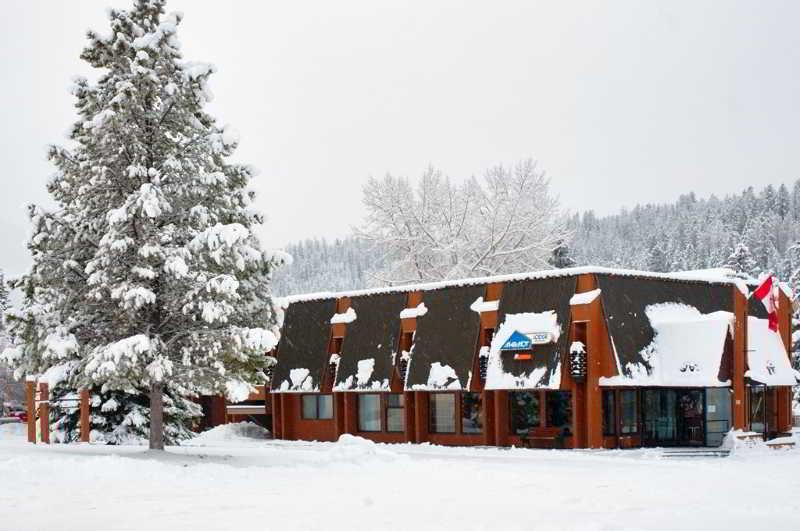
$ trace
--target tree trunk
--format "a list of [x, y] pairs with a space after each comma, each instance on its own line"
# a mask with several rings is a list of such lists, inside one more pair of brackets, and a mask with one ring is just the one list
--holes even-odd
[[164, 450], [164, 433], [163, 410], [163, 386], [160, 384], [153, 384], [150, 391], [150, 431], [149, 448], [152, 450]]

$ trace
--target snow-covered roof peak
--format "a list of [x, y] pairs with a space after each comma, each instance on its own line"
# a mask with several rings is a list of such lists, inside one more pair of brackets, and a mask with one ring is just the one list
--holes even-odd
[[587, 274], [599, 274], [656, 279], [735, 285], [745, 294], [749, 294], [746, 285], [741, 279], [732, 276], [733, 271], [725, 268], [669, 273], [665, 273], [628, 269], [619, 269], [596, 266], [584, 266], [580, 267], [538, 271], [483, 277], [448, 280], [388, 287], [383, 287], [337, 292], [321, 292], [293, 295], [282, 298], [287, 304], [314, 300], [375, 295], [419, 291], [429, 291], [452, 287], [494, 283], [566, 277]]

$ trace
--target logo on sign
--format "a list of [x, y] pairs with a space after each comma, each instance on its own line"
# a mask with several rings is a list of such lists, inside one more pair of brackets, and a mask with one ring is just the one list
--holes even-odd
[[514, 331], [512, 334], [500, 348], [501, 351], [510, 351], [527, 350], [531, 349], [533, 345], [545, 344], [553, 342], [553, 335], [549, 332], [539, 332], [524, 334], [518, 331]]
[[501, 351], [516, 350], [527, 350], [531, 348], [533, 343], [530, 337], [517, 331], [514, 331], [501, 347]]

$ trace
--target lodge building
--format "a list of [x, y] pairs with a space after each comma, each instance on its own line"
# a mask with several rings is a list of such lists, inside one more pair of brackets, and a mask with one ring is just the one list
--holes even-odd
[[590, 267], [346, 293], [296, 296], [288, 299], [267, 401], [275, 439], [334, 441], [345, 432], [380, 442], [427, 442], [446, 445], [529, 446], [547, 448], [626, 448], [646, 446], [718, 446], [730, 428], [759, 432], [769, 439], [791, 430], [791, 388], [800, 377], [789, 361], [791, 301], [787, 291], [776, 288], [779, 318], [779, 332], [770, 331], [762, 302], [749, 297], [743, 281], [719, 273], [663, 274]]

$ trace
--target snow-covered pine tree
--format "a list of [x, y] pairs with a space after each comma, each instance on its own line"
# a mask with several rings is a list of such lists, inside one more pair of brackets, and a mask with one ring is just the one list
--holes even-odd
[[760, 270], [748, 247], [743, 242], [739, 242], [736, 246], [723, 265], [735, 271], [737, 275], [745, 279], [753, 277], [757, 277]]
[[554, 248], [548, 261], [548, 264], [554, 268], [558, 269], [567, 268], [575, 266], [575, 261], [571, 255], [571, 250], [569, 246], [565, 241], [561, 240]]
[[270, 273], [288, 258], [282, 254], [262, 251], [253, 231], [263, 218], [249, 208], [254, 196], [247, 187], [254, 170], [228, 161], [238, 142], [232, 130], [221, 127], [202, 109], [211, 96], [207, 81], [214, 70], [212, 65], [183, 61], [176, 33], [181, 14], [164, 15], [165, 0], [137, 0], [132, 10], [111, 10], [109, 36], [88, 32], [89, 43], [81, 57], [102, 73], [96, 83], [78, 79], [74, 91], [80, 118], [71, 130], [72, 149], [52, 147], [49, 157], [58, 170], [48, 189], [58, 208], [52, 212], [31, 208], [34, 234], [29, 243], [34, 263], [31, 272], [18, 282], [26, 294], [23, 308], [13, 319], [14, 346], [4, 356], [14, 364], [18, 375], [48, 373], [71, 389], [93, 389], [93, 427], [101, 437], [136, 427], [149, 430], [151, 448], [163, 449], [165, 405], [169, 436], [182, 433], [180, 410], [191, 395], [221, 393], [233, 400], [243, 400], [254, 385], [264, 382], [265, 355], [277, 342], [277, 319], [270, 292]]

